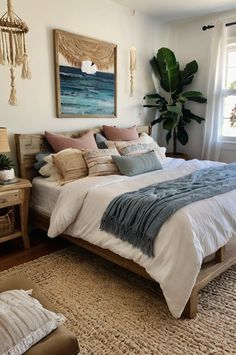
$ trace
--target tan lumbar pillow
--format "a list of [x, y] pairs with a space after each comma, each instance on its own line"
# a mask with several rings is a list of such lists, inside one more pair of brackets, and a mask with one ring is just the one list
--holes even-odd
[[111, 155], [119, 155], [119, 152], [115, 149], [98, 149], [94, 150], [84, 151], [84, 158], [89, 169], [89, 176], [103, 176], [108, 175], [119, 174], [119, 171], [112, 159]]
[[61, 183], [65, 183], [69, 182], [86, 177], [88, 174], [88, 169], [81, 150], [77, 149], [67, 149], [53, 155], [53, 161], [55, 165], [59, 171], [62, 177]]

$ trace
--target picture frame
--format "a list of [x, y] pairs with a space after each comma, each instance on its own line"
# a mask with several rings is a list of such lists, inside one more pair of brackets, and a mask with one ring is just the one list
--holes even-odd
[[87, 37], [64, 31], [57, 29], [53, 29], [54, 41], [55, 70], [56, 92], [56, 110], [58, 118], [117, 118], [117, 45], [115, 44]]

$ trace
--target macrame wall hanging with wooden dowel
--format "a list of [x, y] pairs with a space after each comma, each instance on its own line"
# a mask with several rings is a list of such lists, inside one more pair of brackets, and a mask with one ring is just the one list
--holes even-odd
[[10, 66], [11, 84], [11, 92], [9, 100], [10, 105], [17, 105], [16, 93], [15, 80], [15, 76], [14, 69], [18, 66], [22, 67], [22, 71], [21, 76], [22, 79], [31, 79], [31, 73], [29, 67], [28, 56], [26, 46], [25, 36], [29, 29], [25, 22], [20, 19], [14, 12], [11, 0], [7, 0], [7, 4], [8, 10], [0, 19], [0, 64]]

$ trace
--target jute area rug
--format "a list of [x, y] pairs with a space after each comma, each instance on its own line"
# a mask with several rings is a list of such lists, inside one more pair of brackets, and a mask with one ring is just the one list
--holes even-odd
[[67, 318], [66, 326], [79, 338], [82, 355], [92, 354], [99, 355], [107, 354], [111, 355], [132, 354], [152, 355], [166, 354], [170, 355], [179, 354], [183, 355], [214, 354], [236, 354], [236, 267], [232, 267], [220, 277], [207, 286], [199, 296], [199, 311], [197, 316], [194, 320], [183, 319], [177, 320], [172, 317], [168, 310], [163, 297], [160, 297], [158, 288], [156, 284], [135, 275], [75, 246], [68, 248], [13, 268], [0, 273], [0, 278], [24, 272]]

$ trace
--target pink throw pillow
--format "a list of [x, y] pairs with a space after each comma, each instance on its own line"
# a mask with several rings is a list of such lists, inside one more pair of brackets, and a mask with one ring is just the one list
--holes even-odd
[[129, 141], [138, 139], [139, 137], [136, 127], [137, 126], [133, 126], [129, 128], [120, 128], [109, 126], [103, 125], [103, 131], [105, 135], [108, 140], [117, 141]]
[[54, 152], [58, 152], [65, 149], [69, 148], [80, 149], [97, 149], [97, 145], [92, 131], [89, 131], [80, 137], [76, 138], [72, 138], [66, 137], [62, 135], [52, 133], [45, 131], [45, 136], [48, 142], [51, 146]]

